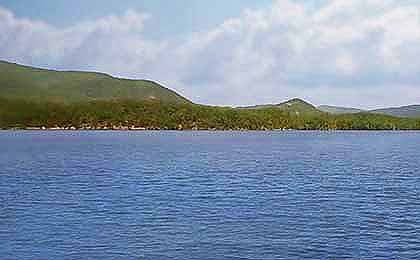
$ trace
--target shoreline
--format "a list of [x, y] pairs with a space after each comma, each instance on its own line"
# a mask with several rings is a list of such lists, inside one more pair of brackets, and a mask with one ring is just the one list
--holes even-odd
[[98, 129], [60, 129], [48, 128], [44, 129], [24, 128], [8, 128], [6, 129], [0, 129], [0, 131], [12, 131], [21, 132], [25, 131], [30, 132], [420, 132], [420, 129], [288, 129], [284, 130], [280, 129], [266, 129], [262, 130], [254, 129], [230, 129], [226, 130], [220, 129]]

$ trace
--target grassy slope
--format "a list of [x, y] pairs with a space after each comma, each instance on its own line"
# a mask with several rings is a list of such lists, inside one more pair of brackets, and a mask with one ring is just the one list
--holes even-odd
[[259, 109], [257, 110], [266, 109], [278, 109], [298, 116], [300, 115], [315, 116], [323, 114], [324, 113], [316, 108], [316, 107], [309, 103], [301, 99], [295, 98], [282, 103], [276, 104], [259, 105], [255, 106], [246, 107], [242, 107], [239, 109]]
[[416, 118], [420, 118], [420, 105], [413, 105], [411, 106], [406, 106], [394, 108], [389, 108], [374, 110], [370, 112], [374, 113], [382, 114], [399, 117]]
[[61, 103], [68, 103], [99, 100], [126, 99], [141, 100], [154, 100], [166, 103], [171, 103], [180, 104], [191, 103], [190, 101], [174, 92], [152, 81], [119, 79], [105, 74], [88, 72], [67, 72], [39, 69], [6, 62], [0, 61], [0, 97], [4, 98], [21, 99], [36, 101], [49, 101]]
[[366, 112], [367, 113], [387, 115], [396, 117], [405, 118], [420, 118], [420, 105], [402, 106], [404, 107], [386, 108], [366, 111], [360, 109], [352, 108], [341, 107], [331, 106], [327, 106], [323, 105], [318, 107], [319, 110], [329, 113], [337, 115], [344, 114], [353, 114]]
[[350, 114], [366, 112], [363, 110], [355, 108], [341, 107], [325, 105], [320, 105], [322, 106], [316, 107], [321, 111], [333, 114]]
[[278, 108], [281, 109], [288, 111], [297, 115], [303, 114], [308, 115], [314, 116], [322, 114], [323, 113], [316, 108], [316, 107], [309, 103], [301, 99], [294, 98], [296, 99], [293, 99], [277, 105]]

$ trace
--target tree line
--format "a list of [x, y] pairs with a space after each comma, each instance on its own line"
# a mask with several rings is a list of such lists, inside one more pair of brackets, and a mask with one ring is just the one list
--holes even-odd
[[256, 109], [238, 109], [226, 107], [218, 107], [190, 104], [174, 104], [144, 101], [124, 100], [95, 101], [69, 104], [49, 102], [39, 102], [11, 99], [0, 99], [0, 128], [5, 129], [51, 128], [66, 129], [145, 129], [168, 130], [286, 130], [290, 129], [299, 130], [420, 130], [420, 119], [397, 118], [385, 115], [366, 113], [339, 115], [324, 113], [309, 114], [293, 112], [276, 108]]

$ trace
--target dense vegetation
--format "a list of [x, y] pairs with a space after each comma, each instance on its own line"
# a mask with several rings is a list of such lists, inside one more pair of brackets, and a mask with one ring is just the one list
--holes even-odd
[[133, 129], [216, 130], [284, 130], [288, 129], [311, 130], [375, 130], [420, 129], [420, 120], [399, 118], [383, 115], [366, 113], [342, 115], [333, 115], [325, 113], [313, 114], [296, 114], [295, 112], [276, 108], [256, 109], [239, 109], [188, 104], [174, 104], [151, 101], [116, 100], [106, 101], [93, 101], [67, 104], [48, 102], [40, 102], [11, 99], [0, 99], [0, 128], [53, 128], [76, 129]]
[[0, 128], [8, 129], [12, 128], [27, 129], [35, 128], [78, 129], [144, 129], [247, 130], [280, 130], [295, 129], [304, 130], [365, 129], [420, 129], [420, 119], [399, 118], [372, 113], [361, 113], [337, 115], [322, 112], [311, 104], [299, 99], [294, 99], [278, 104], [239, 108], [215, 107], [194, 104], [185, 98], [170, 90], [151, 81], [118, 79], [105, 74], [86, 72], [64, 72], [39, 69], [0, 61]]

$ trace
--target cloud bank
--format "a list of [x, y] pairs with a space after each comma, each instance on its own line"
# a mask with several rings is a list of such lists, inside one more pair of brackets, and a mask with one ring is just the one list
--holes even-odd
[[59, 69], [79, 69], [100, 71], [123, 77], [155, 79], [178, 91], [197, 102], [222, 105], [242, 105], [278, 102], [294, 97], [301, 97], [318, 104], [338, 104], [370, 108], [385, 105], [396, 105], [420, 102], [420, 4], [393, 0], [355, 0], [349, 1], [333, 0], [316, 9], [290, 0], [277, 0], [269, 8], [257, 10], [245, 10], [239, 17], [228, 19], [215, 28], [187, 36], [182, 40], [150, 40], [144, 32], [145, 26], [153, 26], [153, 17], [131, 10], [120, 16], [112, 16], [93, 21], [83, 22], [67, 28], [57, 28], [44, 22], [18, 18], [10, 11], [0, 8], [0, 58], [21, 63]]

